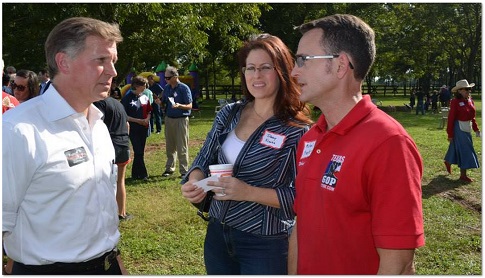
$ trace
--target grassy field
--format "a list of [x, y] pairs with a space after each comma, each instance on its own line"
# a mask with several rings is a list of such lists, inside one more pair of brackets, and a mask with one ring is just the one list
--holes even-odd
[[[429, 114], [416, 116], [413, 112], [390, 112], [391, 116], [400, 121], [416, 142], [424, 161], [424, 176], [422, 181], [426, 244], [423, 248], [417, 250], [415, 259], [417, 274], [424, 275], [478, 275], [482, 274], [481, 236], [482, 230], [481, 214], [482, 180], [481, 169], [470, 170], [469, 174], [476, 181], [471, 184], [465, 184], [458, 181], [459, 169], [454, 166], [452, 175], [448, 175], [443, 164], [443, 158], [448, 146], [446, 131], [438, 128], [440, 118], [440, 114]], [[152, 134], [149, 138], [145, 157], [150, 177], [150, 182], [144, 182], [131, 180], [131, 164], [127, 172], [127, 211], [134, 215], [134, 219], [120, 224], [121, 238], [119, 246], [121, 250], [125, 266], [131, 274], [144, 275], [205, 275], [203, 259], [203, 242], [205, 234], [206, 222], [196, 215], [196, 209], [181, 196], [178, 171], [172, 178], [161, 178], [166, 163], [164, 134]], [[204, 100], [201, 104], [201, 114], [190, 121], [190, 160], [195, 157], [203, 142], [211, 126], [214, 115], [215, 100]], [[401, 106], [408, 101], [406, 97], [379, 97], [383, 106]], [[475, 148], [482, 162], [482, 139], [473, 137]], [[476, 96], [477, 120], [481, 128], [481, 100]]]

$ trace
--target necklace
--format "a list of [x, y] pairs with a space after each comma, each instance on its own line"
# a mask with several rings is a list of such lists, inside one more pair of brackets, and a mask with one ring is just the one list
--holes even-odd
[[268, 118], [272, 116], [272, 115], [266, 118], [262, 117], [255, 109], [254, 104], [253, 102], [252, 108], [255, 113], [259, 118], [263, 120], [267, 120]]

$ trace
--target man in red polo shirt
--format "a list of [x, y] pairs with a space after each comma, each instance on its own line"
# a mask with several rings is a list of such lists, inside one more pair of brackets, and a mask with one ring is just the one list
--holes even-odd
[[421, 180], [423, 171], [422, 159], [413, 140], [399, 123], [377, 108], [368, 96], [363, 96], [361, 91], [362, 83], [375, 58], [374, 32], [363, 20], [351, 15], [333, 15], [299, 26], [303, 35], [299, 44], [292, 76], [297, 78], [302, 90], [301, 100], [312, 104], [321, 109], [322, 115], [314, 127], [304, 135], [300, 141], [297, 154], [298, 164], [296, 183], [295, 211], [297, 215], [297, 223], [290, 238], [289, 261], [289, 274], [411, 274], [415, 272], [413, 263], [415, 249], [424, 245]]

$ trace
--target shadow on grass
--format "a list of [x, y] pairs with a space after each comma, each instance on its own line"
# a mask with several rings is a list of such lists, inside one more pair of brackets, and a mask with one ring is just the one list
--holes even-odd
[[440, 194], [460, 187], [465, 185], [467, 184], [458, 180], [452, 180], [447, 177], [449, 176], [443, 175], [439, 175], [429, 182], [429, 184], [423, 186], [422, 188], [423, 198], [427, 199], [435, 195], [439, 195]]
[[[427, 199], [433, 196], [438, 195], [448, 199], [476, 212], [481, 213], [482, 208], [481, 203], [481, 198], [476, 199], [470, 196], [466, 189], [461, 187], [469, 185], [468, 183], [458, 180], [452, 180], [448, 178], [449, 177], [444, 175], [440, 175], [435, 178], [428, 184], [422, 187], [422, 193], [423, 199]], [[459, 192], [461, 191], [465, 192], [465, 194]]]

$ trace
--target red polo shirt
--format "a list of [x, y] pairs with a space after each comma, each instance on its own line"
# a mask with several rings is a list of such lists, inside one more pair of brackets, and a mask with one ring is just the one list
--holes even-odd
[[393, 249], [413, 249], [424, 245], [421, 181], [423, 168], [421, 157], [414, 142], [400, 124], [375, 106], [367, 95], [362, 99], [339, 124], [326, 133], [326, 118], [322, 115], [316, 125], [301, 138], [297, 153], [298, 165], [296, 183], [296, 198], [294, 207], [297, 214], [298, 238], [298, 274], [376, 274], [379, 266], [379, 258], [376, 248]]

